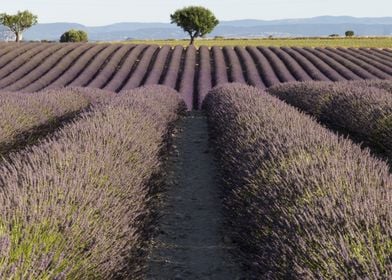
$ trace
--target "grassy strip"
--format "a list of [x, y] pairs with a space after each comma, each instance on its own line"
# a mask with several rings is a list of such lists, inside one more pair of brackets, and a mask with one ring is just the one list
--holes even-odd
[[102, 102], [115, 94], [113, 93], [93, 89], [73, 88], [63, 88], [65, 89], [50, 90], [38, 93], [27, 94], [25, 93], [0, 93], [0, 156], [9, 152], [20, 148], [26, 145], [34, 144], [39, 139], [58, 128], [63, 122], [71, 119], [92, 104]]
[[254, 88], [244, 85], [233, 84], [215, 88], [208, 94], [205, 104], [213, 141], [224, 178], [225, 204], [235, 239], [242, 250], [244, 261], [253, 268], [256, 279], [388, 279], [392, 272], [392, 242], [392, 178], [385, 163], [374, 158], [350, 141], [337, 136], [318, 124], [314, 120], [274, 97]]
[[379, 154], [382, 154], [389, 158], [392, 158], [392, 143], [390, 139], [392, 138], [392, 95], [388, 92], [379, 88], [363, 86], [364, 85], [383, 85], [377, 81], [360, 81], [358, 82], [342, 82], [338, 83], [320, 82], [291, 83], [274, 86], [267, 91], [292, 105], [299, 108], [314, 117], [322, 123], [333, 129], [348, 135], [358, 141], [363, 142]]
[[[116, 98], [106, 106], [99, 106], [74, 123], [67, 126], [40, 145], [14, 155], [11, 162], [0, 165], [0, 278], [5, 279], [139, 279], [141, 266], [140, 247], [146, 238], [144, 232], [150, 213], [148, 206], [151, 196], [150, 179], [160, 167], [159, 155], [169, 124], [177, 118], [177, 112], [184, 106], [179, 96], [174, 91], [164, 87], [157, 86], [143, 89], [149, 95], [143, 95], [133, 92], [128, 92]], [[165, 99], [165, 104], [155, 101]]]
[[[382, 37], [366, 38], [362, 37], [348, 38], [325, 38], [321, 37], [317, 38], [309, 37], [311, 38], [271, 38], [243, 39], [199, 39], [195, 41], [195, 46], [210, 46], [208, 47], [217, 46], [256, 46], [297, 47], [355, 47], [378, 48], [390, 48], [392, 44], [392, 37]], [[180, 45], [185, 46], [189, 45], [189, 40], [185, 39], [183, 40], [131, 40], [126, 43], [137, 44], [147, 44], [168, 45], [175, 46]]]

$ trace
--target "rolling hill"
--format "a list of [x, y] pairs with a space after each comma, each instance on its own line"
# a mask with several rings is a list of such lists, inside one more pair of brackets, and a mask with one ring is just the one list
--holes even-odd
[[[327, 36], [331, 34], [343, 34], [347, 30], [354, 30], [357, 35], [387, 36], [392, 34], [392, 17], [376, 18], [359, 18], [344, 16], [321, 16], [319, 17], [301, 19], [263, 20], [257, 20], [249, 19], [229, 21], [222, 21], [209, 37], [219, 36], [236, 38], [241, 37], [251, 38], [268, 36], [281, 37], [316, 36]], [[86, 26], [76, 23], [45, 23], [39, 24], [28, 30], [25, 34], [25, 40], [57, 40], [63, 32], [72, 28], [84, 30], [88, 32], [90, 40], [97, 41], [122, 40], [131, 39], [180, 39], [188, 36], [179, 28], [169, 23], [154, 23], [124, 22], [109, 25], [96, 27]]]

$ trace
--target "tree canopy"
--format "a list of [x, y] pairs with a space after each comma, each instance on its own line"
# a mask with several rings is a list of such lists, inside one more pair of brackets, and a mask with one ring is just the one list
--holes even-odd
[[355, 31], [349, 30], [345, 32], [345, 36], [350, 37], [354, 36], [354, 32]]
[[194, 44], [194, 39], [198, 37], [202, 37], [211, 32], [219, 23], [218, 19], [215, 16], [211, 11], [203, 7], [199, 6], [190, 6], [176, 11], [170, 15], [171, 19], [171, 23], [175, 23], [191, 36], [190, 44]]
[[26, 10], [24, 11], [20, 11], [15, 15], [9, 15], [5, 13], [0, 14], [0, 24], [4, 25], [10, 29], [10, 31], [14, 33], [16, 38], [16, 42], [18, 42], [22, 39], [22, 35], [25, 30], [31, 27], [36, 24], [37, 24], [37, 16], [32, 14], [30, 11]]
[[88, 42], [88, 36], [86, 32], [81, 30], [78, 30], [72, 29], [68, 31], [61, 35], [60, 40], [60, 42]]

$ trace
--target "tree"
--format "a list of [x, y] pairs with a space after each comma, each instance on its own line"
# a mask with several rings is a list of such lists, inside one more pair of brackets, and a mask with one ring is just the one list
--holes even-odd
[[175, 23], [190, 35], [190, 45], [193, 45], [195, 38], [204, 36], [212, 31], [219, 23], [219, 22], [211, 11], [203, 7], [199, 6], [191, 6], [175, 11], [175, 13], [170, 15], [171, 19], [171, 23]]
[[9, 28], [10, 31], [14, 34], [16, 38], [16, 42], [18, 42], [22, 39], [22, 35], [25, 30], [31, 27], [36, 24], [37, 24], [37, 18], [38, 17], [27, 10], [25, 11], [20, 11], [15, 15], [9, 15], [5, 13], [0, 14], [0, 24], [1, 24]]
[[350, 37], [354, 36], [354, 31], [349, 30], [345, 32], [345, 35], [346, 37]]
[[60, 42], [64, 43], [65, 42], [88, 42], [88, 36], [86, 32], [81, 30], [78, 30], [72, 29], [68, 31], [61, 35], [60, 40]]

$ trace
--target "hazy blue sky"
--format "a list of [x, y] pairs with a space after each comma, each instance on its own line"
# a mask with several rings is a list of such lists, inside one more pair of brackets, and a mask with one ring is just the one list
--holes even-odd
[[207, 0], [199, 1], [177, 0], [65, 0], [0, 0], [0, 12], [14, 13], [18, 10], [28, 9], [38, 15], [40, 22], [57, 22], [61, 21], [76, 22], [88, 25], [102, 25], [117, 22], [131, 21], [148, 22], [168, 22], [170, 13], [176, 9], [189, 5], [202, 5], [213, 10], [220, 20], [243, 19], [273, 19], [310, 17], [322, 15], [340, 15], [380, 17], [385, 16], [392, 16], [392, 0]]

